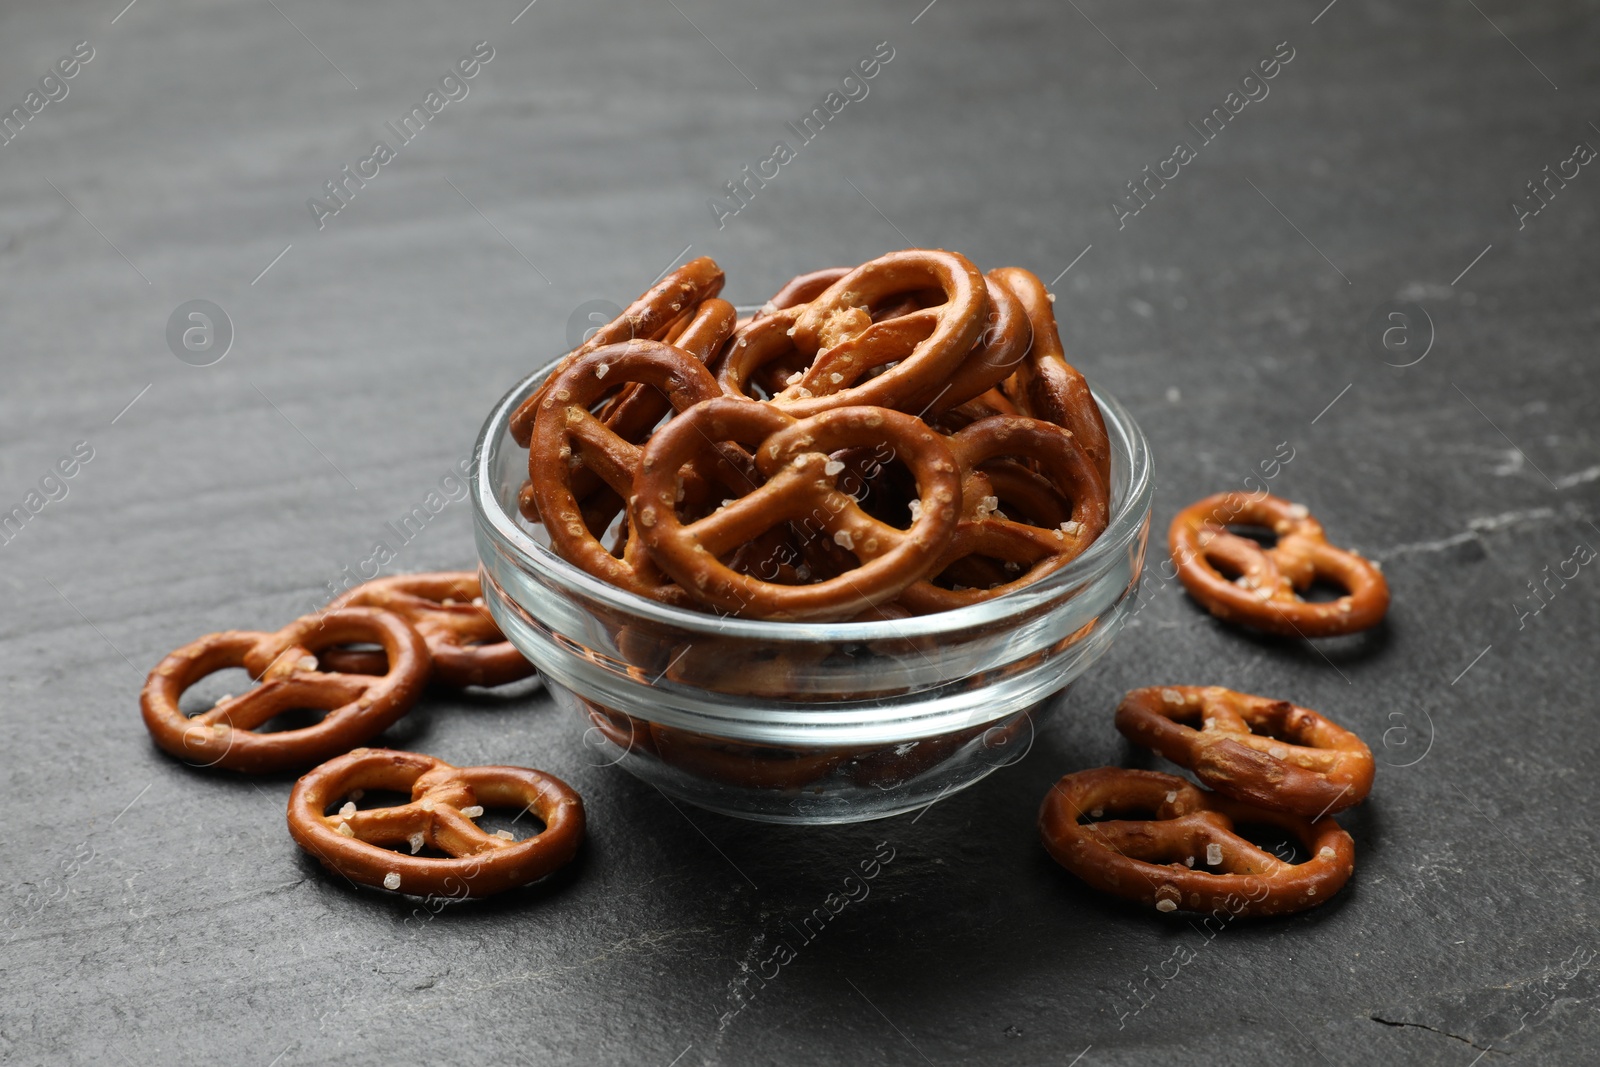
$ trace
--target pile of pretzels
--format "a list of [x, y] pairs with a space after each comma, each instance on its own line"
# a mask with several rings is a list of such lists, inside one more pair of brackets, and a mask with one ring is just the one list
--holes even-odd
[[[1129, 739], [1192, 771], [1209, 792], [1178, 776], [1153, 771], [1105, 767], [1067, 774], [1053, 786], [1040, 807], [1038, 825], [1045, 848], [1061, 865], [1093, 887], [1164, 911], [1223, 911], [1232, 916], [1268, 916], [1298, 912], [1327, 902], [1354, 874], [1354, 841], [1332, 816], [1367, 798], [1376, 770], [1371, 750], [1359, 737], [1309, 708], [1214, 686], [1162, 686], [1130, 690], [1116, 710], [1115, 727]], [[1293, 855], [1267, 851], [1244, 835], [1244, 827], [1263, 828], [1294, 843]]]
[[546, 531], [552, 550], [572, 565], [627, 591], [670, 605], [749, 618], [792, 621], [872, 620], [944, 611], [997, 597], [1044, 578], [1085, 551], [1108, 522], [1110, 447], [1101, 414], [1081, 373], [1066, 361], [1045, 284], [1025, 269], [1011, 267], [982, 272], [954, 251], [907, 249], [849, 268], [831, 268], [795, 277], [748, 320], [718, 296], [725, 277], [715, 262], [702, 256], [669, 273], [623, 313], [562, 359], [511, 420], [511, 435], [530, 452], [519, 510]]
[[[533, 666], [507, 641], [482, 603], [480, 578], [476, 572], [441, 572], [376, 579], [348, 590], [319, 612], [302, 616], [277, 632], [231, 630], [206, 635], [167, 655], [150, 673], [139, 699], [144, 722], [158, 748], [192, 766], [255, 774], [312, 768], [297, 781], [287, 805], [288, 830], [296, 843], [330, 869], [353, 881], [406, 894], [456, 899], [490, 895], [540, 879], [573, 859], [585, 834], [583, 801], [571, 787], [547, 772], [514, 766], [455, 767], [429, 755], [361, 747], [412, 710], [428, 683], [449, 687], [503, 685], [535, 674]], [[244, 668], [256, 684], [191, 716], [179, 706], [184, 693], [208, 675], [231, 668]], [[504, 829], [491, 834], [476, 823], [489, 807], [533, 812], [543, 827], [526, 837]], [[324, 712], [316, 723], [274, 730], [267, 727], [282, 715], [301, 710]], [[409, 802], [385, 805], [365, 796], [382, 792], [409, 795]]]
[[[1332, 816], [1366, 799], [1376, 770], [1371, 750], [1358, 736], [1307, 707], [1215, 686], [1160, 686], [1129, 691], [1116, 711], [1115, 725], [1126, 738], [1193, 772], [1209, 792], [1180, 777], [1152, 771], [1105, 767], [1068, 774], [1054, 784], [1037, 819], [1044, 846], [1063, 867], [1097, 889], [1168, 912], [1180, 910], [1230, 916], [1269, 916], [1299, 912], [1326, 902], [1354, 874], [1355, 843]], [[1354, 634], [1382, 623], [1390, 602], [1389, 588], [1378, 565], [1330, 542], [1306, 506], [1262, 493], [1221, 493], [1180, 510], [1169, 529], [1169, 548], [1176, 575], [1193, 598], [1220, 620], [1281, 637], [1327, 637]], [[1268, 852], [1239, 832], [1245, 826], [1264, 827], [1294, 843], [1294, 857]], [[1309, 600], [1305, 596], [1317, 582], [1342, 590], [1331, 600]], [[1273, 538], [1270, 548], [1229, 528], [1265, 531]]]

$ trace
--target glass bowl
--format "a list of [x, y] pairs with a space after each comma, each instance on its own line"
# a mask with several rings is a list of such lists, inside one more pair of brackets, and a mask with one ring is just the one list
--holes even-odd
[[516, 497], [526, 477], [527, 453], [509, 435], [509, 416], [551, 373], [549, 365], [520, 382], [494, 407], [477, 442], [472, 496], [485, 602], [507, 637], [538, 667], [557, 702], [574, 715], [592, 762], [615, 763], [677, 799], [732, 816], [782, 823], [859, 822], [907, 812], [964, 788], [1026, 754], [1038, 719], [1062, 705], [1068, 685], [1106, 651], [1133, 607], [1147, 539], [1152, 493], [1147, 440], [1125, 409], [1110, 396], [1096, 392], [1113, 450], [1109, 527], [1081, 556], [1049, 576], [1012, 594], [952, 611], [898, 620], [845, 623], [766, 622], [671, 608], [623, 591], [567, 563], [549, 549], [543, 529], [520, 516]]

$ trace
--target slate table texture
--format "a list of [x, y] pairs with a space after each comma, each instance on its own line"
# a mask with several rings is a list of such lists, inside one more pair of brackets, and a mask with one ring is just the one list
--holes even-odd
[[[1585, 162], [1600, 141], [1600, 40], [1593, 3], [1446, 2], [826, 3], [204, 0], [8, 2], [0, 13], [0, 106], [10, 115], [0, 177], [0, 504], [39, 508], [1, 543], [4, 792], [0, 799], [0, 1059], [8, 1063], [467, 1064], [1580, 1064], [1600, 1056], [1594, 796], [1600, 461], [1595, 424], [1599, 173]], [[727, 269], [731, 298], [758, 303], [792, 274], [908, 246], [952, 247], [986, 267], [1019, 263], [1052, 280], [1070, 357], [1138, 417], [1156, 456], [1152, 549], [1135, 618], [1014, 765], [916, 815], [835, 828], [773, 827], [682, 808], [596, 755], [537, 683], [429, 699], [383, 740], [458, 762], [537, 765], [582, 792], [591, 828], [578, 862], [541, 885], [482, 904], [434, 909], [332, 878], [293, 846], [284, 824], [291, 778], [196, 772], [154, 750], [136, 709], [143, 676], [166, 652], [210, 630], [277, 627], [307, 610], [466, 458], [488, 409], [518, 378], [562, 350], [597, 301], [627, 302], [676, 260], [711, 254]], [[1034, 825], [1040, 799], [1062, 773], [1103, 765], [1162, 766], [1121, 741], [1110, 715], [1125, 689], [1157, 683], [1217, 684], [1297, 700], [1359, 731], [1382, 763], [1371, 800], [1342, 817], [1359, 851], [1353, 882], [1317, 911], [1210, 931], [1090, 892], [1048, 859]], [[1159, 568], [1166, 524], [1183, 503], [1263, 477], [1272, 491], [1308, 505], [1337, 540], [1382, 561], [1395, 598], [1385, 626], [1359, 637], [1308, 642], [1255, 638], [1208, 617]], [[386, 572], [473, 566], [471, 505], [450, 499]], [[388, 130], [482, 42], [475, 74], [408, 144]], [[861, 898], [807, 939], [798, 926], [873, 855], [892, 855]], [[394, 155], [340, 206], [324, 190], [383, 139]], [[169, 319], [189, 300], [213, 302], [212, 330], [169, 345]], [[790, 157], [736, 202], [725, 186], [763, 168], [783, 141]], [[877, 53], [873, 79], [844, 80]]]

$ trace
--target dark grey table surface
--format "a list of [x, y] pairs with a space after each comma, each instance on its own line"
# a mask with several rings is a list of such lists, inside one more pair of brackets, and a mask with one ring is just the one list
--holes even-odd
[[[5, 791], [0, 798], [0, 1060], [17, 1063], [963, 1063], [1588, 1063], [1600, 1047], [1593, 730], [1600, 457], [1594, 427], [1600, 177], [1573, 146], [1600, 145], [1600, 38], [1593, 4], [1433, 3], [935, 4], [581, 4], [566, 0], [314, 4], [304, 0], [7, 3], [0, 19], [0, 106], [24, 108], [0, 150], [0, 284], [4, 308], [0, 504], [39, 508], [0, 544]], [[918, 815], [835, 829], [774, 828], [684, 809], [597, 758], [537, 685], [429, 701], [385, 739], [461, 763], [520, 762], [559, 774], [584, 794], [591, 830], [579, 862], [539, 888], [437, 913], [330, 878], [292, 846], [283, 817], [291, 780], [197, 773], [155, 752], [136, 713], [143, 674], [168, 650], [213, 629], [275, 627], [326, 599], [325, 587], [467, 456], [486, 410], [516, 379], [560, 349], [586, 301], [627, 301], [676, 259], [709, 253], [727, 269], [733, 298], [758, 302], [793, 273], [910, 245], [954, 247], [985, 267], [1018, 262], [1053, 280], [1071, 357], [1137, 415], [1156, 453], [1155, 545], [1177, 506], [1242, 481], [1287, 446], [1273, 490], [1312, 507], [1335, 537], [1384, 562], [1395, 603], [1381, 631], [1313, 644], [1255, 639], [1215, 623], [1150, 566], [1139, 614], [1016, 765]], [[1106, 762], [1145, 765], [1110, 725], [1121, 691], [1161, 682], [1221, 684], [1318, 707], [1362, 733], [1383, 762], [1371, 801], [1344, 817], [1360, 854], [1353, 883], [1323, 909], [1216, 933], [1095, 896], [1056, 867], [1039, 846], [1033, 814], [1055, 777]], [[220, 363], [189, 366], [168, 350], [168, 317], [196, 298], [224, 308], [235, 336]], [[472, 565], [470, 506], [452, 501], [389, 570]], [[494, 55], [409, 145], [386, 130], [482, 40]], [[869, 893], [807, 943], [793, 927], [884, 841], [894, 853]], [[320, 228], [306, 202], [385, 139], [394, 157]], [[808, 143], [790, 130], [881, 45], [892, 57]], [[1274, 51], [1293, 55], [1209, 143], [1193, 128]], [[782, 140], [795, 156], [734, 215], [707, 205]], [[1110, 206], [1182, 141], [1196, 153], [1139, 211]], [[751, 998], [742, 979], [787, 939], [797, 957]], [[86, 40], [71, 80], [41, 80]], [[39, 483], [78, 448], [73, 477]]]

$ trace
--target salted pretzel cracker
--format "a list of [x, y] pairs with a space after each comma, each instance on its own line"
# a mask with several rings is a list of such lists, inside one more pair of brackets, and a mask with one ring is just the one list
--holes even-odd
[[[712, 608], [745, 617], [802, 621], [841, 620], [893, 598], [926, 574], [954, 532], [961, 489], [958, 464], [940, 437], [914, 416], [874, 407], [832, 409], [805, 419], [795, 419], [776, 406], [733, 397], [720, 397], [694, 406], [667, 423], [644, 448], [630, 506], [632, 528], [659, 567], [693, 598]], [[784, 521], [813, 520], [834, 542], [855, 556], [861, 565], [837, 577], [807, 585], [787, 586], [734, 571], [721, 560], [743, 543]], [[829, 456], [842, 449], [886, 443], [917, 480], [920, 514], [905, 531], [869, 516], [836, 482], [845, 465]], [[765, 483], [701, 519], [684, 524], [676, 511], [682, 466], [703, 458], [722, 441], [752, 447]]]
[[[557, 374], [574, 359], [598, 348], [627, 341], [661, 339], [685, 311], [719, 294], [725, 279], [721, 268], [709, 257], [698, 257], [669, 272], [617, 317], [562, 359], [558, 365]], [[509, 428], [514, 440], [524, 448], [529, 445], [534, 420], [547, 390], [556, 375], [552, 374], [544, 386], [520, 406], [511, 416]]]
[[[1035, 582], [1079, 556], [1107, 527], [1109, 503], [1103, 485], [1084, 450], [1069, 431], [1044, 421], [1020, 416], [994, 416], [971, 424], [946, 440], [962, 471], [963, 519], [930, 575], [937, 576], [964, 558], [981, 557], [1015, 565], [1020, 572], [1010, 580], [987, 588], [945, 589], [925, 579], [906, 590], [899, 602], [911, 610], [926, 613], [949, 610], [1000, 596]], [[984, 465], [1004, 457], [1024, 457], [1040, 464], [1049, 485], [1071, 501], [1071, 517], [1050, 530], [1003, 518], [1002, 499]], [[1013, 483], [1033, 485], [1021, 475]]]
[[[991, 273], [984, 278], [990, 306], [983, 328], [971, 350], [946, 380], [903, 403], [901, 407], [912, 412], [935, 413], [964, 404], [981, 396], [1009, 377], [1028, 357], [1032, 346], [1033, 329], [1023, 303]], [[819, 356], [815, 366], [825, 369], [834, 361], [834, 352]]]
[[[1389, 604], [1389, 586], [1376, 565], [1354, 553], [1328, 543], [1321, 524], [1303, 506], [1275, 496], [1229, 492], [1205, 498], [1180, 511], [1169, 529], [1169, 546], [1179, 579], [1192, 597], [1216, 617], [1282, 636], [1321, 637], [1354, 633], [1379, 624]], [[1346, 590], [1346, 595], [1330, 602], [1307, 602], [1298, 595], [1319, 578]], [[1253, 540], [1228, 532], [1229, 525], [1266, 527], [1276, 535], [1276, 543], [1266, 550]]]
[[[327, 611], [352, 606], [376, 607], [396, 613], [410, 622], [427, 644], [433, 663], [432, 678], [447, 685], [493, 687], [534, 675], [535, 669], [504, 636], [483, 603], [480, 576], [474, 570], [403, 575], [377, 579], [358, 585], [330, 602]], [[332, 647], [317, 656], [321, 669], [356, 674], [382, 674], [386, 668], [384, 653]]]
[[[140, 698], [142, 718], [158, 747], [190, 763], [255, 774], [306, 767], [371, 739], [407, 713], [427, 682], [431, 658], [422, 636], [400, 616], [372, 607], [348, 607], [302, 617], [276, 633], [229, 631], [208, 635], [171, 653], [150, 672]], [[261, 682], [241, 695], [221, 698], [211, 709], [190, 718], [178, 706], [182, 694], [203, 677], [228, 668], [245, 668]], [[331, 673], [318, 669], [317, 653], [332, 646], [364, 642], [382, 645], [388, 670], [380, 675]], [[256, 732], [279, 714], [296, 709], [325, 710], [322, 721], [300, 729]]]
[[1021, 301], [1032, 327], [1033, 346], [1008, 385], [1012, 395], [1025, 414], [1055, 423], [1071, 431], [1091, 457], [1103, 481], [1110, 485], [1110, 445], [1102, 414], [1083, 375], [1065, 357], [1050, 294], [1041, 279], [1023, 268], [1005, 267], [989, 271], [988, 277], [1001, 283]]
[[658, 342], [636, 341], [598, 348], [573, 359], [550, 382], [530, 440], [529, 473], [534, 503], [557, 554], [592, 574], [631, 592], [668, 603], [685, 603], [685, 597], [659, 571], [636, 536], [630, 536], [621, 558], [611, 555], [587, 522], [572, 484], [576, 468], [594, 472], [624, 500], [633, 494], [641, 447], [618, 436], [589, 411], [596, 401], [623, 382], [653, 386], [679, 411], [722, 394], [720, 388], [705, 366], [681, 349]]
[[[662, 393], [642, 383], [628, 383], [597, 406], [594, 415], [607, 430], [627, 443], [641, 444], [662, 418], [673, 410], [671, 403]], [[671, 347], [679, 348], [702, 364], [708, 363], [731, 334], [736, 313], [731, 303], [713, 298], [686, 313], [682, 332], [669, 334]], [[570, 486], [590, 530], [604, 530], [624, 506], [624, 498], [595, 471], [581, 466], [571, 471]], [[530, 521], [541, 521], [530, 479], [519, 493], [519, 508]], [[613, 390], [620, 379], [612, 378], [605, 390]], [[530, 453], [530, 470], [535, 464], [534, 456]]]
[[[1066, 775], [1053, 786], [1042, 803], [1038, 821], [1044, 846], [1059, 864], [1094, 888], [1167, 912], [1181, 910], [1198, 912], [1222, 909], [1239, 916], [1273, 916], [1303, 911], [1326, 901], [1345, 885], [1354, 870], [1354, 842], [1330, 815], [1317, 820], [1248, 805], [1198, 788], [1181, 778], [1156, 772], [1106, 767]], [[1237, 824], [1273, 826], [1293, 837], [1312, 857], [1301, 864], [1284, 862], [1233, 831]]]
[[[900, 407], [912, 397], [936, 391], [968, 356], [983, 331], [991, 303], [983, 276], [963, 256], [946, 251], [912, 249], [891, 253], [855, 268], [810, 302], [755, 319], [737, 335], [724, 356], [719, 377], [731, 394], [747, 396], [748, 382], [760, 366], [798, 354], [806, 360], [805, 369], [771, 401], [797, 418], [832, 408], [865, 405]], [[874, 322], [871, 309], [902, 294], [932, 288], [941, 290], [945, 301], [935, 306]]]
[[[640, 443], [673, 408], [661, 393], [637, 382], [622, 391], [600, 416], [604, 424], [619, 436], [633, 443]], [[672, 346], [687, 352], [703, 365], [708, 365], [731, 335], [737, 315], [733, 305], [721, 299], [711, 299], [700, 304], [681, 332], [670, 341]]]
[[760, 309], [759, 316], [811, 302], [836, 282], [855, 268], [845, 266], [824, 268], [795, 276], [782, 286]]
[[[293, 839], [327, 868], [359, 883], [417, 896], [485, 897], [533, 882], [572, 861], [583, 838], [586, 823], [581, 797], [560, 779], [538, 770], [507, 766], [455, 767], [431, 756], [390, 750], [359, 748], [315, 768], [297, 780], [288, 801], [287, 822]], [[474, 821], [486, 806], [530, 810], [544, 825], [544, 830], [518, 841], [485, 832]], [[412, 799], [403, 805], [358, 810], [348, 798], [358, 790], [405, 792]], [[444, 857], [416, 855], [424, 847], [448, 854]], [[327, 810], [342, 799], [346, 803], [335, 814]]]
[[1116, 728], [1130, 739], [1195, 772], [1203, 784], [1236, 800], [1314, 818], [1343, 811], [1364, 799], [1370, 793], [1375, 769], [1372, 752], [1359, 737], [1314, 711], [1293, 704], [1218, 687], [1168, 686], [1136, 689], [1126, 694], [1116, 712]]
[[942, 432], [952, 434], [976, 421], [996, 415], [1018, 415], [1023, 414], [1000, 388], [992, 388], [979, 396], [962, 404], [931, 414], [927, 421]]

